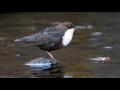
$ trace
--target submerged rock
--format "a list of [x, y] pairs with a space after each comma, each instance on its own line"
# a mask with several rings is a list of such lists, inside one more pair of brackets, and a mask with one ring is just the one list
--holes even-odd
[[51, 68], [51, 63], [50, 58], [44, 57], [39, 57], [41, 58], [37, 58], [29, 62], [27, 62], [24, 64], [34, 69], [34, 70], [38, 70], [36, 71], [41, 70], [39, 71]]
[[99, 36], [102, 35], [102, 32], [94, 32], [89, 35], [95, 36]]

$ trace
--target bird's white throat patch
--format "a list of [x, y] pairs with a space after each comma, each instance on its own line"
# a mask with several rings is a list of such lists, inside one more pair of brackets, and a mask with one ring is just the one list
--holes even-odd
[[66, 30], [66, 31], [63, 37], [62, 36], [63, 41], [62, 42], [64, 46], [67, 46], [70, 42], [72, 40], [73, 34], [75, 30], [75, 28], [70, 29]]

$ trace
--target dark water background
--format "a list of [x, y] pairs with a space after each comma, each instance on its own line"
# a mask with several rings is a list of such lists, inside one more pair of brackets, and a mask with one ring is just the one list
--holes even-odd
[[[62, 78], [116, 78], [120, 77], [120, 23], [120, 13], [118, 12], [17, 12], [13, 13], [0, 13], [0, 78], [22, 78], [20, 77], [27, 78], [57, 78], [55, 77]], [[35, 71], [29, 67], [25, 65], [25, 63], [34, 59], [38, 57], [47, 56], [48, 56], [46, 52], [38, 49], [38, 48], [33, 46], [29, 46], [28, 47], [26, 43], [19, 42], [21, 43], [15, 43], [14, 40], [21, 37], [33, 34], [45, 28], [57, 23], [61, 22], [65, 22], [68, 21], [72, 22], [76, 25], [92, 25], [93, 27], [91, 30], [83, 29], [80, 30], [75, 32], [74, 35], [72, 42], [67, 46], [64, 48], [60, 50], [54, 51], [52, 53], [54, 57], [58, 60], [59, 64], [53, 67], [52, 69], [43, 71]], [[108, 63], [100, 62], [96, 63], [92, 61], [88, 60], [93, 57], [110, 57], [110, 61]]]

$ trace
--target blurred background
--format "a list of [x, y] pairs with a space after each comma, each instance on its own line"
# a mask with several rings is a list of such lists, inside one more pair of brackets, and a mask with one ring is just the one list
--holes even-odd
[[[22, 78], [20, 77], [29, 78], [81, 78], [116, 78], [120, 77], [120, 44], [120, 12], [10, 12], [2, 13], [1, 11], [0, 16], [0, 78]], [[72, 22], [76, 25], [85, 26], [90, 26], [93, 28], [83, 28], [77, 31], [75, 31], [74, 36], [70, 44], [64, 48], [59, 50], [55, 51], [52, 52], [53, 56], [58, 60], [59, 64], [51, 69], [49, 70], [40, 71], [36, 71], [29, 67], [24, 64], [38, 57], [46, 56], [50, 57], [46, 54], [46, 52], [41, 50], [36, 47], [32, 46], [27, 46], [27, 44], [25, 43], [20, 42], [15, 44], [14, 40], [18, 38], [36, 33], [47, 27], [53, 26], [65, 21]], [[110, 61], [108, 62], [98, 61], [90, 60], [90, 58], [95, 58], [97, 57], [110, 57]]]

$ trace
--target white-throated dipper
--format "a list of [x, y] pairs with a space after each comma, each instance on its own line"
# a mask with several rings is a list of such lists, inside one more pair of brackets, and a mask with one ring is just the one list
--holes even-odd
[[41, 49], [46, 51], [51, 58], [52, 58], [51, 60], [52, 64], [56, 64], [57, 62], [54, 58], [50, 52], [51, 51], [60, 49], [66, 46], [71, 42], [73, 35], [74, 31], [79, 28], [79, 26], [75, 26], [73, 23], [69, 22], [65, 22], [60, 24], [59, 25], [46, 28], [43, 30], [35, 34], [28, 36], [24, 37], [14, 40], [16, 42], [21, 41], [29, 44], [30, 45], [36, 46]]

